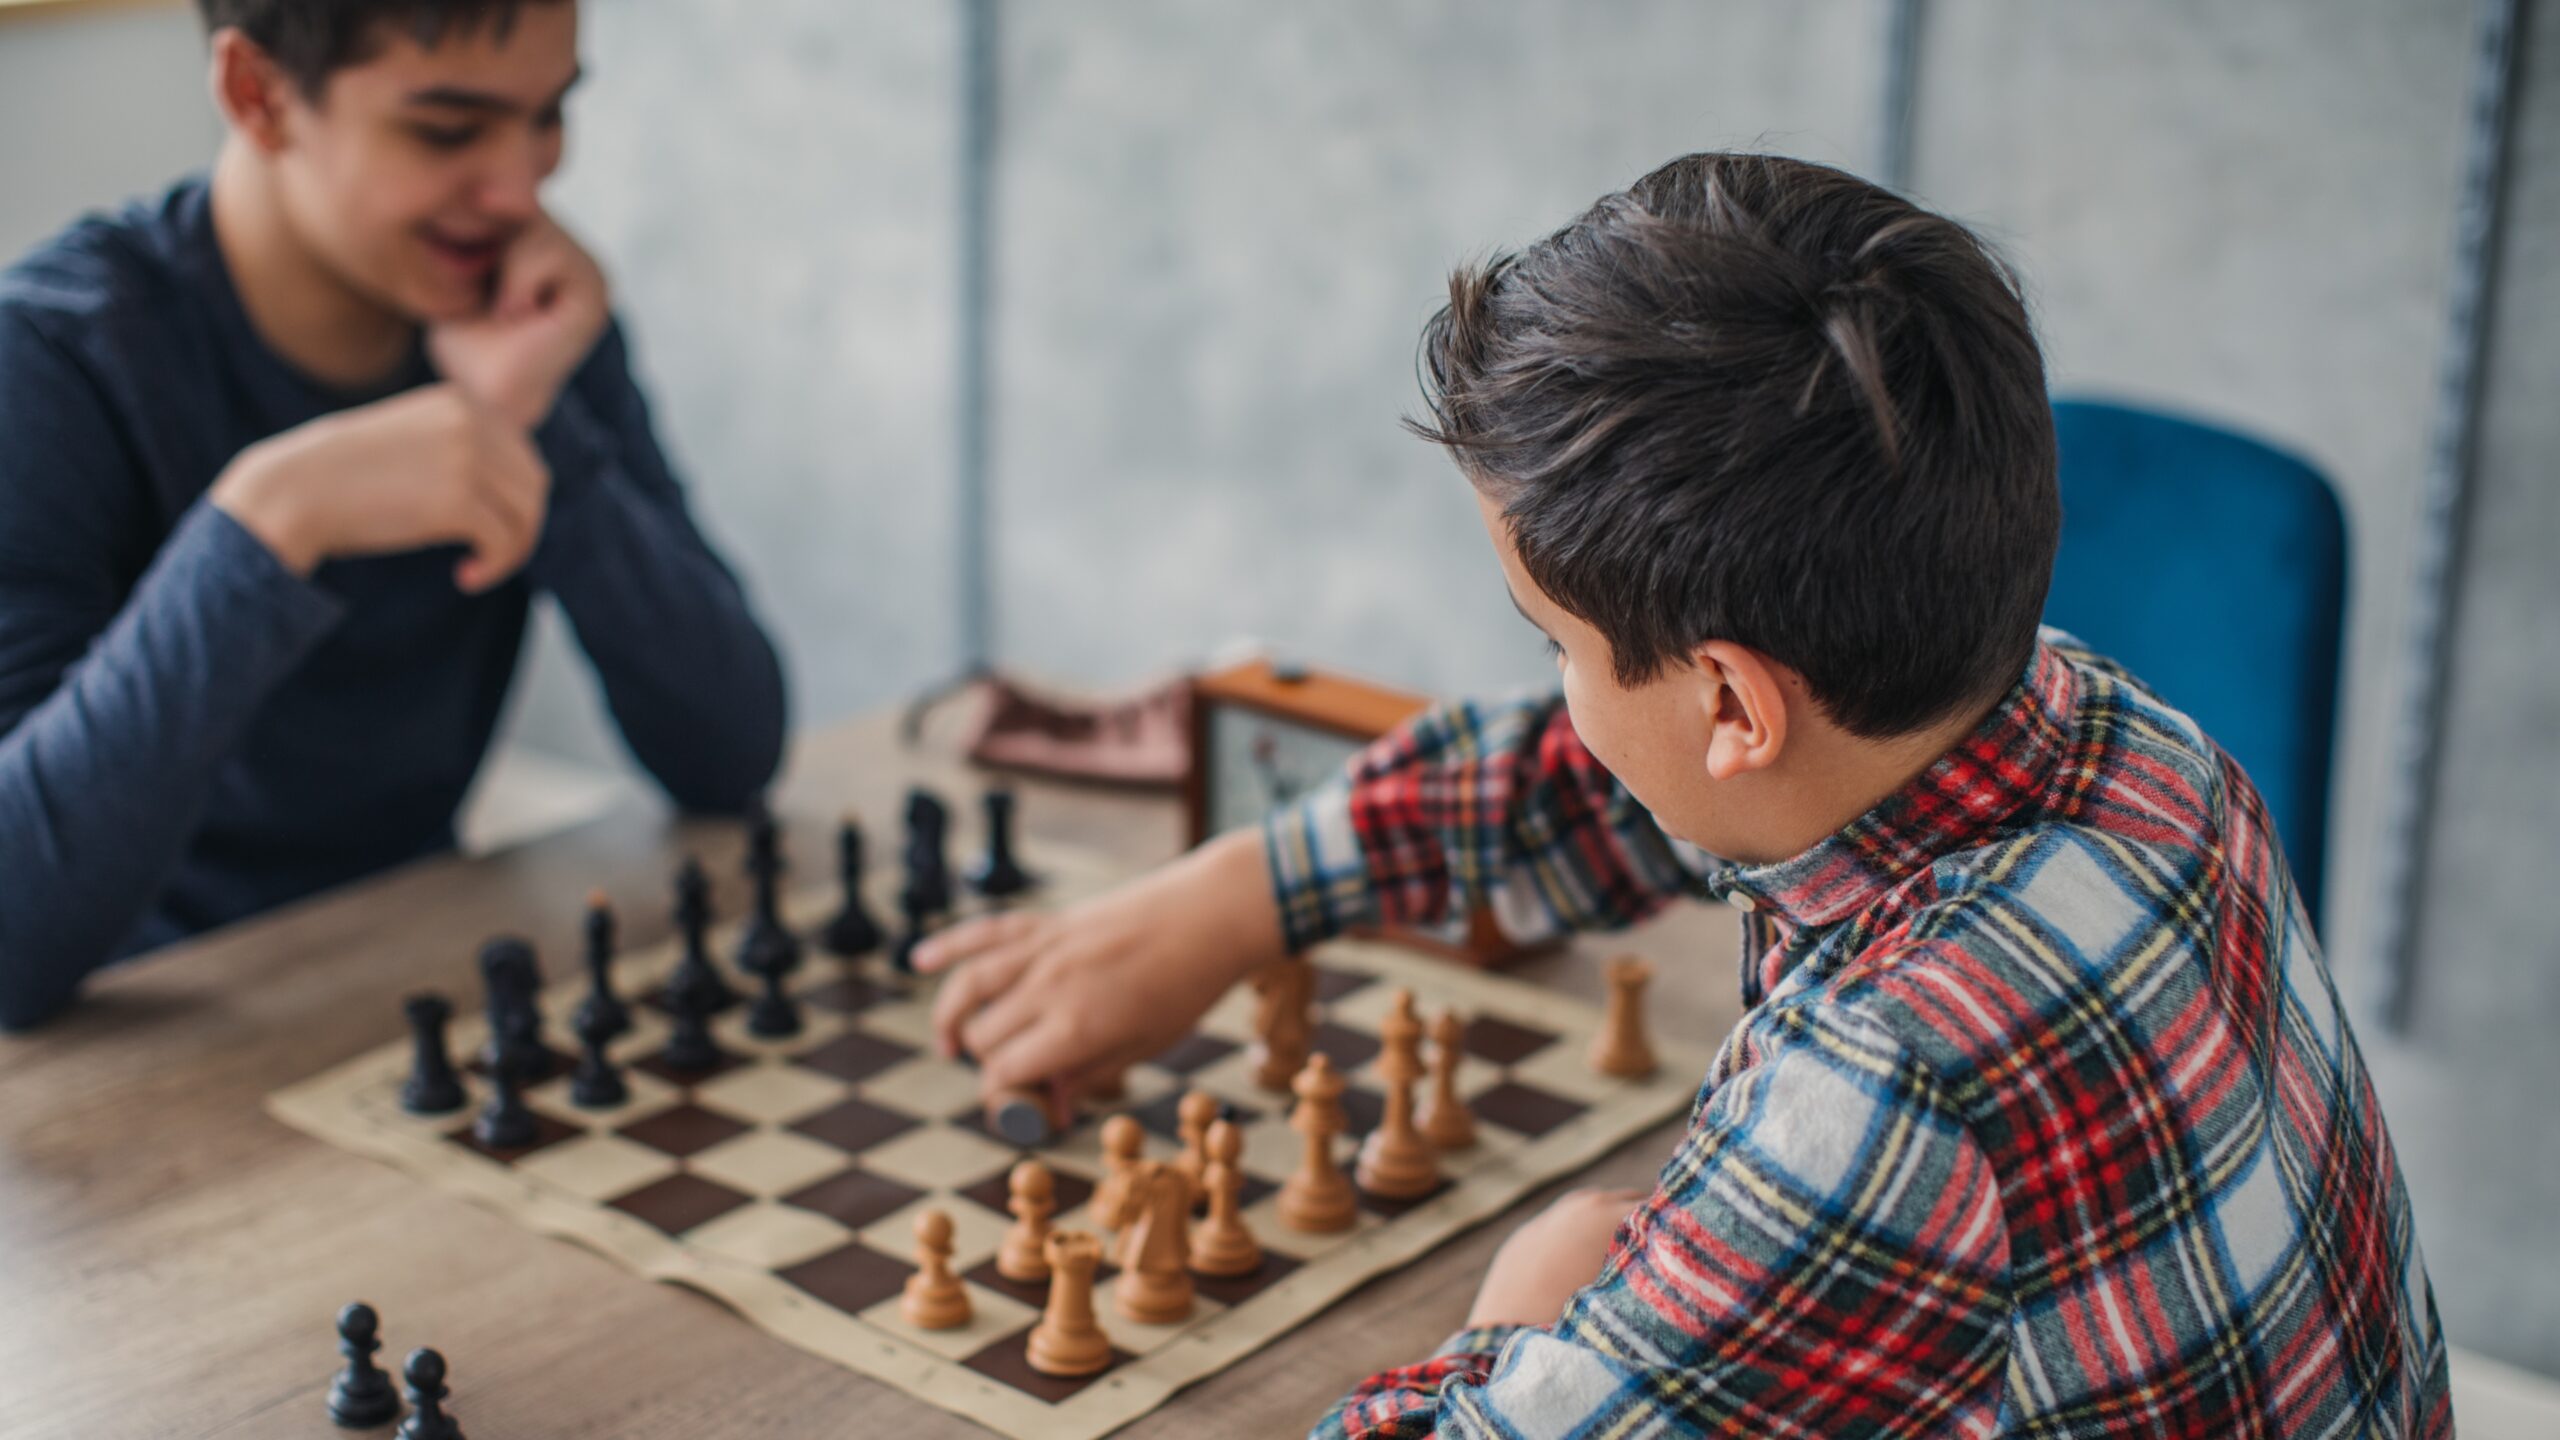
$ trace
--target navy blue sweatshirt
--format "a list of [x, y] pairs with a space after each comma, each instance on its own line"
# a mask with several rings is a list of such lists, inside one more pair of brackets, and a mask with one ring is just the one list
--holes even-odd
[[526, 570], [477, 597], [455, 588], [456, 547], [325, 563], [301, 579], [204, 495], [246, 446], [319, 416], [433, 379], [421, 346], [396, 384], [361, 396], [324, 388], [277, 356], [255, 335], [215, 244], [207, 185], [198, 178], [120, 214], [83, 220], [0, 276], [0, 1027], [26, 1027], [60, 1010], [101, 964], [453, 845], [455, 811], [491, 741], [537, 590], [558, 598], [630, 750], [682, 808], [736, 810], [769, 782], [782, 754], [785, 706], [781, 667], [735, 579], [697, 531], [652, 430], [618, 327], [610, 327], [534, 437], [552, 475], [548, 520]]

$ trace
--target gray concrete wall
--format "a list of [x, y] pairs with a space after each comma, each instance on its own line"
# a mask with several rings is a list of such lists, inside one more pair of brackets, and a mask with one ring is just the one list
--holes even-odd
[[220, 138], [220, 123], [209, 98], [200, 29], [191, 6], [165, 3], [0, 16], [0, 257], [13, 258], [84, 212], [159, 188], [179, 173], [208, 163]]
[[999, 214], [996, 593], [1000, 654], [1024, 668], [1083, 678], [1128, 678], [1242, 635], [1444, 693], [1514, 683], [1549, 673], [1537, 636], [1511, 614], [1465, 487], [1438, 453], [1397, 428], [1415, 404], [1415, 339], [1456, 258], [1537, 238], [1607, 191], [1684, 150], [1760, 141], [1835, 163], [1861, 164], [1874, 127], [1879, 9], [1865, 2], [1791, 6], [1639, 0], [1573, 5], [1318, 0], [1269, 6], [1203, 6], [1176, 0], [1006, 6]]

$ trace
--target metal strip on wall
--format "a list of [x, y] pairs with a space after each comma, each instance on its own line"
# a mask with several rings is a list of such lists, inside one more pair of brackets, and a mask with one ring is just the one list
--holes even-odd
[[2475, 11], [2464, 166], [2428, 463], [2418, 519], [2395, 750], [2385, 805], [2375, 932], [2384, 970], [2383, 1018], [2391, 1029], [2405, 1032], [2413, 1017], [2419, 966], [2418, 936], [2428, 837], [2432, 824], [2463, 542], [2476, 452], [2482, 378], [2503, 216], [2523, 0], [2478, 0]]
[[989, 496], [992, 336], [992, 213], [999, 76], [997, 0], [961, 0], [958, 153], [957, 321], [955, 393], [956, 609], [962, 675], [980, 674], [992, 661], [993, 638]]

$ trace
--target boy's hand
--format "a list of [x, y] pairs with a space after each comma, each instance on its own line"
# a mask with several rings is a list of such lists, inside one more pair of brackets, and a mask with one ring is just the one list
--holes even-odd
[[1557, 1321], [1574, 1293], [1597, 1280], [1617, 1228], [1651, 1192], [1636, 1189], [1602, 1190], [1581, 1189], [1568, 1192], [1513, 1233], [1496, 1252], [1466, 1324], [1467, 1328], [1494, 1325], [1547, 1326]]
[[326, 559], [398, 552], [451, 542], [470, 547], [454, 573], [458, 587], [475, 593], [499, 584], [524, 564], [542, 533], [550, 474], [522, 430], [452, 384], [435, 384], [316, 419], [253, 445], [234, 459], [210, 488], [207, 497], [260, 540], [287, 569], [305, 577]]
[[1056, 1086], [1061, 1104], [1088, 1078], [1160, 1053], [1178, 1041], [1227, 988], [1254, 969], [1283, 955], [1279, 921], [1258, 832], [1240, 832], [1209, 842], [1178, 861], [1099, 897], [1053, 913], [1005, 915], [971, 922], [932, 938], [917, 949], [916, 964], [923, 973], [951, 972], [934, 1002], [934, 1031], [942, 1054], [974, 1056], [986, 1091]]
[[426, 337], [429, 354], [440, 375], [468, 390], [524, 430], [531, 431], [549, 414], [563, 385], [591, 351], [610, 317], [608, 287], [601, 270], [574, 238], [546, 215], [513, 241], [499, 263], [488, 308], [474, 317], [430, 325]]

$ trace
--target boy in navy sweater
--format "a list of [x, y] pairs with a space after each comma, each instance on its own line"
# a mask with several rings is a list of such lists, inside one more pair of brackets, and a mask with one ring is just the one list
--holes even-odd
[[537, 590], [559, 601], [632, 752], [683, 808], [739, 809], [777, 769], [785, 731], [782, 669], [735, 579], [697, 530], [652, 429], [596, 264], [542, 209], [538, 193], [562, 154], [562, 100], [578, 75], [575, 1], [201, 0], [226, 138], [212, 171], [114, 216], [81, 221], [0, 276], [0, 907], [0, 1027], [27, 1027], [61, 1010], [101, 964], [451, 845], [455, 810], [490, 743]]

